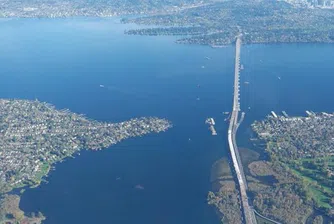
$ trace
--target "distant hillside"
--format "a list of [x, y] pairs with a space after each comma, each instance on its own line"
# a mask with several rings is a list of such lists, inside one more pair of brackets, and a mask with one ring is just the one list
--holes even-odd
[[184, 8], [192, 7], [210, 2], [210, 0], [0, 0], [0, 17], [60, 17], [83, 16], [96, 16], [103, 17], [128, 14], [147, 14], [177, 11]]
[[270, 0], [258, 1], [235, 0], [214, 3], [199, 7], [188, 9], [178, 12], [161, 15], [156, 15], [137, 18], [124, 19], [123, 22], [133, 22], [138, 24], [153, 25], [160, 27], [130, 30], [126, 31], [127, 34], [136, 35], [171, 35], [184, 36], [177, 40], [178, 43], [193, 44], [199, 44], [215, 46], [230, 44], [235, 41], [235, 37], [241, 30], [243, 34], [243, 43], [306, 43], [310, 42], [317, 43], [334, 43], [334, 9], [327, 9], [304, 7], [298, 7], [283, 1]]
[[283, 0], [295, 6], [308, 7], [326, 8], [333, 8], [334, 10], [334, 0]]

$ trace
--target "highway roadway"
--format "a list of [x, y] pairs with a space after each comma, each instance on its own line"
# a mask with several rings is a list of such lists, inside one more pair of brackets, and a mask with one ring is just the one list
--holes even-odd
[[249, 205], [249, 201], [247, 195], [247, 184], [242, 165], [240, 158], [239, 153], [236, 142], [236, 133], [239, 126], [240, 122], [238, 124], [238, 119], [240, 108], [240, 97], [239, 99], [240, 94], [239, 90], [240, 86], [240, 57], [241, 45], [242, 41], [241, 40], [242, 36], [241, 34], [236, 37], [235, 65], [234, 84], [233, 105], [233, 109], [231, 115], [228, 131], [228, 142], [234, 170], [238, 183], [240, 196], [241, 210], [243, 214], [243, 222], [247, 224], [257, 224], [253, 208]]

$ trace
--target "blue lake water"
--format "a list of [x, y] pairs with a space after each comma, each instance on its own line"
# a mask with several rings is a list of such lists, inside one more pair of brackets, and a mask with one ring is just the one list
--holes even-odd
[[[27, 211], [40, 211], [47, 216], [46, 224], [101, 223], [162, 223], [184, 224], [189, 223], [220, 223], [213, 209], [206, 204], [207, 193], [210, 189], [210, 172], [213, 162], [227, 155], [226, 140], [227, 125], [221, 112], [232, 110], [234, 47], [214, 49], [209, 47], [180, 45], [174, 43], [175, 37], [157, 37], [125, 36], [123, 31], [136, 26], [120, 24], [118, 18], [109, 19], [77, 18], [73, 19], [24, 19], [0, 20], [0, 78], [0, 98], [38, 99], [54, 104], [58, 109], [66, 108], [96, 120], [114, 122], [142, 116], [157, 116], [169, 119], [175, 126], [165, 133], [130, 139], [100, 152], [83, 151], [80, 156], [56, 165], [56, 170], [51, 172], [47, 179], [49, 183], [28, 190], [22, 195], [21, 208]], [[292, 44], [288, 45], [259, 45], [243, 46], [241, 60], [245, 68], [242, 73], [242, 80], [250, 83], [242, 85], [241, 105], [246, 114], [246, 118], [239, 131], [240, 146], [246, 145], [249, 132], [249, 125], [253, 120], [265, 117], [271, 110], [278, 111], [284, 110], [290, 115], [303, 115], [305, 110], [334, 112], [334, 104], [331, 99], [334, 92], [334, 49], [334, 45]], [[211, 136], [204, 122], [207, 117], [214, 117], [217, 125], [218, 136]], [[144, 189], [136, 189], [135, 185], [141, 185]]]

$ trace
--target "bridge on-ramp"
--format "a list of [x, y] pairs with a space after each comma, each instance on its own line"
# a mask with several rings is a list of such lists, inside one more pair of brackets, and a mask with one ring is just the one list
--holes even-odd
[[[247, 184], [242, 165], [240, 158], [239, 151], [236, 142], [236, 133], [239, 126], [241, 122], [238, 122], [238, 118], [240, 109], [240, 91], [239, 93], [240, 85], [240, 54], [242, 41], [241, 40], [242, 35], [241, 34], [236, 37], [235, 56], [235, 65], [234, 84], [233, 105], [233, 109], [231, 115], [228, 131], [228, 142], [234, 170], [237, 179], [240, 195], [241, 210], [243, 214], [243, 222], [247, 224], [257, 224], [253, 208], [249, 204], [247, 193]], [[243, 120], [244, 113], [242, 117]]]

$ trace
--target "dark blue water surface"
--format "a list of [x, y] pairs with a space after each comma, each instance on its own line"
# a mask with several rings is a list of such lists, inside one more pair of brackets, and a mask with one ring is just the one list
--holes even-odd
[[[220, 223], [213, 209], [206, 204], [207, 193], [210, 189], [210, 172], [213, 162], [227, 155], [226, 140], [226, 123], [222, 111], [230, 111], [232, 107], [234, 47], [214, 49], [202, 46], [176, 45], [172, 37], [153, 37], [127, 36], [122, 33], [135, 25], [121, 25], [118, 18], [109, 19], [78, 18], [74, 19], [20, 19], [0, 21], [0, 94], [1, 98], [39, 99], [53, 104], [59, 109], [66, 108], [100, 121], [116, 122], [140, 116], [157, 116], [169, 119], [175, 126], [167, 132], [128, 140], [99, 152], [83, 151], [80, 156], [56, 165], [56, 170], [51, 172], [47, 179], [49, 183], [27, 191], [22, 195], [21, 208], [27, 211], [40, 211], [47, 216], [46, 224], [101, 223], [129, 224], [136, 223], [182, 224], [191, 223]], [[245, 68], [242, 73], [242, 82], [249, 81], [248, 85], [242, 83], [242, 108], [246, 113], [246, 119], [239, 132], [241, 145], [248, 136], [250, 123], [255, 119], [263, 119], [271, 110], [278, 111], [283, 110], [292, 115], [301, 115], [307, 110], [333, 112], [334, 106], [331, 97], [334, 92], [334, 45], [301, 45], [261, 45], [243, 46], [241, 60]], [[207, 117], [214, 117], [217, 123], [218, 136], [211, 136], [204, 122]], [[144, 189], [137, 189], [135, 185], [141, 185]]]
[[[242, 62], [244, 66], [241, 77], [242, 83], [241, 92], [241, 104], [242, 110], [246, 112], [246, 118], [239, 130], [239, 145], [242, 145], [249, 136], [250, 128], [250, 124], [255, 120], [262, 119], [273, 111], [278, 114], [282, 115], [281, 111], [285, 111], [291, 116], [306, 116], [305, 110], [309, 110], [317, 112], [334, 112], [334, 102], [332, 98], [334, 94], [334, 45], [326, 44], [272, 44], [270, 45], [257, 45], [243, 46], [242, 51]], [[248, 86], [242, 82], [249, 82]]]
[[[0, 44], [0, 63], [1, 71], [0, 94], [2, 98], [13, 98], [36, 99], [52, 103], [58, 108], [69, 108], [72, 112], [82, 113], [93, 119], [102, 121], [115, 122], [142, 116], [157, 116], [169, 119], [175, 127], [165, 133], [127, 140], [106, 150], [98, 152], [84, 152], [78, 157], [56, 165], [56, 170], [51, 172], [47, 183], [35, 189], [28, 189], [22, 196], [21, 208], [27, 211], [42, 211], [47, 217], [46, 224], [74, 223], [215, 223], [219, 221], [214, 211], [206, 202], [207, 193], [210, 189], [210, 171], [212, 163], [226, 153], [225, 136], [218, 138], [212, 137], [204, 122], [208, 116], [220, 118], [219, 128], [223, 135], [225, 126], [221, 112], [230, 109], [233, 75], [233, 47], [222, 50], [203, 47], [182, 46], [174, 44], [174, 38], [125, 36], [123, 30], [130, 27], [119, 24], [118, 19], [71, 19], [45, 20], [7, 20], [1, 23]], [[136, 185], [144, 186], [144, 190], [136, 189]], [[207, 61], [206, 56], [213, 58]]]

